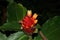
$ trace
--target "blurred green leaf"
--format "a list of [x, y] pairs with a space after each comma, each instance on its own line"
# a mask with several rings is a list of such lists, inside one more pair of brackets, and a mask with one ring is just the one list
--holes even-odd
[[2, 31], [8, 30], [13, 31], [11, 30], [16, 31], [20, 30], [21, 25], [17, 24], [19, 23], [14, 21], [13, 22], [9, 22], [4, 24], [4, 25], [0, 27], [0, 30], [4, 30]]
[[27, 9], [24, 7], [23, 6], [23, 5], [19, 3], [19, 4], [12, 2], [14, 3], [9, 4], [8, 7], [7, 12], [8, 10], [7, 15], [7, 23], [6, 23], [0, 27], [1, 30], [19, 30], [21, 26], [18, 22], [19, 20], [23, 19], [23, 18], [26, 14]]
[[42, 27], [38, 24], [37, 23], [36, 28], [40, 28]]
[[11, 3], [13, 4], [9, 4], [8, 7], [7, 12], [8, 10], [8, 15], [7, 13], [8, 19], [7, 17], [8, 21], [8, 22], [17, 21], [16, 12], [17, 8], [16, 10], [17, 6], [16, 8], [17, 4], [15, 3]]
[[6, 0], [10, 3], [13, 3], [15, 1], [13, 0]]
[[0, 40], [7, 40], [7, 39], [6, 35], [5, 35], [0, 32]]
[[28, 36], [23, 33], [24, 32], [19, 31], [15, 33], [10, 35], [7, 40], [28, 40]]
[[22, 19], [24, 19], [22, 18], [26, 15], [27, 9], [25, 7], [24, 8], [22, 4], [18, 3], [17, 8], [17, 14], [16, 12], [17, 19], [18, 21]]
[[48, 39], [49, 40], [60, 40], [60, 16], [54, 16], [56, 17], [52, 18], [45, 22], [42, 28], [42, 30], [45, 35]]
[[13, 3], [11, 4], [9, 4], [8, 9], [8, 20], [9, 22], [14, 21], [18, 21], [22, 19], [23, 19], [23, 18], [26, 14], [27, 9], [24, 7], [23, 6], [23, 5], [19, 3], [20, 4]]

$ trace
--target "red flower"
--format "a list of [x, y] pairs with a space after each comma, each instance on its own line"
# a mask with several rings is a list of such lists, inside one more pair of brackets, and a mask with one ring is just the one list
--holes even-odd
[[32, 17], [32, 12], [33, 11], [29, 10], [28, 9], [27, 14], [23, 19], [23, 20], [20, 21], [22, 25], [22, 29], [25, 33], [30, 34], [32, 34], [35, 30], [35, 24], [36, 24], [38, 20], [36, 20], [36, 19], [38, 15], [35, 13]]

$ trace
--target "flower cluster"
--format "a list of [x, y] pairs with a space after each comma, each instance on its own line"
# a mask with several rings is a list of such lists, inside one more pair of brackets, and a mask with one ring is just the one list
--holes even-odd
[[35, 24], [39, 21], [36, 19], [38, 15], [35, 13], [33, 14], [35, 15], [32, 15], [32, 11], [30, 10], [28, 10], [27, 13], [27, 15], [23, 18], [24, 19], [19, 22], [22, 24], [22, 30], [26, 33], [33, 33], [35, 30]]

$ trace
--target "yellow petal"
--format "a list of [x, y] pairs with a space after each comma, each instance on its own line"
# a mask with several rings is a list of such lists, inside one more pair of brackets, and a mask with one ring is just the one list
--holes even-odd
[[27, 13], [27, 14], [30, 18], [32, 15], [32, 10], [28, 10]]
[[34, 14], [32, 18], [36, 19], [38, 15], [39, 14], [35, 13]]
[[39, 20], [34, 20], [34, 24], [36, 24], [38, 21]]

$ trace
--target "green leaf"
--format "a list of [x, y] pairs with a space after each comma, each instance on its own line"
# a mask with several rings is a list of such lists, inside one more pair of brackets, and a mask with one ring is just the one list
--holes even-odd
[[13, 0], [6, 0], [10, 3], [13, 3], [15, 1]]
[[17, 7], [17, 11], [16, 16], [17, 14], [17, 19], [18, 21], [22, 19], [24, 19], [22, 18], [26, 15], [27, 9], [25, 7], [24, 8], [22, 4], [18, 3]]
[[36, 28], [40, 28], [42, 27], [38, 24], [37, 23]]
[[24, 8], [22, 4], [10, 3], [12, 4], [9, 4], [8, 8], [7, 19], [7, 23], [6, 23], [0, 27], [1, 30], [19, 30], [21, 27], [21, 25], [19, 25], [18, 21], [22, 19], [23, 19], [23, 18], [26, 14], [27, 9], [25, 7]]
[[5, 35], [0, 32], [0, 40], [7, 40], [7, 39], [6, 35]]
[[60, 40], [60, 16], [55, 16], [56, 17], [49, 19], [47, 22], [46, 20], [46, 24], [45, 22], [42, 28], [43, 33], [44, 33], [48, 40]]
[[9, 4], [8, 9], [8, 22], [16, 21], [20, 21], [19, 20], [23, 19], [23, 18], [26, 14], [27, 9], [25, 7], [24, 8], [22, 4], [11, 3], [13, 4]]
[[15, 33], [10, 35], [7, 40], [27, 40], [28, 39], [27, 34], [26, 36], [23, 32], [19, 31]]
[[8, 15], [7, 19], [8, 17], [8, 22], [15, 21], [17, 21], [16, 12], [17, 8], [16, 10], [17, 6], [16, 8], [17, 4], [15, 3], [11, 3], [13, 4], [9, 4], [8, 8], [7, 12], [8, 11], [7, 17]]
[[14, 21], [13, 22], [9, 22], [4, 24], [4, 25], [0, 27], [0, 30], [4, 30], [3, 31], [7, 30], [12, 31], [12, 30], [16, 31], [20, 30], [21, 25], [17, 24], [19, 23]]

